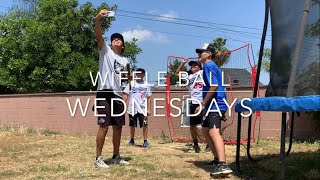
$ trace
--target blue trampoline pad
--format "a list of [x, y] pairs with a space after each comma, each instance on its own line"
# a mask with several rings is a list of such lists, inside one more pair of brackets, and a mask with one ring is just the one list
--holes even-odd
[[[243, 100], [243, 105], [248, 107], [252, 109], [252, 111], [270, 111], [289, 112], [298, 111], [302, 112], [313, 111], [320, 111], [320, 95], [310, 95], [312, 96], [307, 96], [287, 97], [289, 98], [283, 97], [273, 97], [255, 98], [251, 98], [251, 101], [247, 100]], [[240, 101], [239, 100], [236, 104], [235, 108], [235, 112], [241, 112], [250, 111], [242, 106]]]

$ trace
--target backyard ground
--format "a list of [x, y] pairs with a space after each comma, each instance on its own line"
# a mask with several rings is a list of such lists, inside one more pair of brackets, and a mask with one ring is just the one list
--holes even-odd
[[[82, 134], [76, 134], [70, 135], [48, 130], [38, 131], [32, 129], [5, 127], [0, 127], [0, 179], [115, 179], [150, 179], [154, 180], [171, 179], [210, 179], [209, 172], [213, 169], [205, 164], [212, 160], [212, 156], [210, 152], [193, 153], [185, 143], [169, 142], [168, 139], [158, 138], [154, 138], [150, 139], [151, 148], [145, 149], [141, 148], [142, 141], [141, 137], [136, 140], [137, 146], [127, 146], [128, 137], [122, 137], [121, 153], [124, 158], [128, 159], [131, 164], [127, 166], [115, 165], [108, 169], [95, 169], [93, 165], [93, 161], [95, 157], [95, 137]], [[279, 141], [275, 140], [262, 140], [259, 144], [253, 143], [252, 150], [253, 157], [260, 158], [267, 158], [256, 163], [250, 162], [245, 158], [245, 147], [243, 144], [241, 151], [242, 158], [241, 163], [242, 167], [242, 175], [231, 175], [225, 179], [276, 179], [278, 174], [279, 164]], [[320, 141], [306, 142], [294, 143], [291, 155], [286, 160], [286, 179], [320, 179]], [[235, 169], [235, 154], [236, 146], [227, 144], [226, 149], [228, 163], [233, 170]], [[111, 139], [107, 138], [103, 153], [106, 158], [111, 157], [112, 153]], [[201, 148], [204, 149], [205, 144], [201, 144]]]

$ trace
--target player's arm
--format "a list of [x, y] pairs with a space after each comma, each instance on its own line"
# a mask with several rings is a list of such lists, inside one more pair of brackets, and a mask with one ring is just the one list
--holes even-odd
[[100, 22], [103, 17], [109, 13], [109, 11], [105, 9], [102, 10], [96, 15], [95, 20], [95, 35], [99, 49], [103, 49], [102, 48], [104, 44], [104, 42], [103, 33], [101, 27]]
[[150, 95], [147, 99], [147, 115], [150, 116], [151, 114], [151, 97]]
[[208, 91], [201, 104], [203, 108], [211, 101], [213, 97], [216, 92], [215, 92], [218, 87], [219, 86], [210, 86], [210, 87]]
[[127, 102], [130, 92], [129, 86], [130, 86], [128, 83], [123, 92], [123, 96], [122, 96], [124, 101]]
[[128, 99], [128, 97], [129, 95], [125, 93], [123, 95], [123, 99], [126, 103]]
[[152, 97], [151, 87], [148, 87], [147, 94], [147, 115], [150, 116], [151, 114], [151, 95]]
[[127, 76], [129, 88], [129, 91], [131, 91], [131, 84], [132, 78], [133, 80], [132, 73], [130, 67], [130, 63], [128, 62], [126, 66], [126, 69], [128, 73]]
[[205, 110], [206, 105], [211, 101], [213, 97], [216, 92], [215, 92], [218, 87], [219, 86], [210, 86], [209, 90], [208, 91], [201, 104], [201, 108], [199, 105], [196, 109], [195, 112], [198, 113], [198, 112], [203, 110], [204, 108]]
[[179, 76], [179, 72], [183, 71], [183, 69], [185, 65], [188, 61], [188, 59], [186, 58], [184, 58], [181, 63], [177, 69], [175, 73], [176, 76]]
[[208, 103], [210, 103], [214, 95], [215, 94], [218, 87], [218, 82], [216, 77], [217, 77], [214, 71], [209, 67], [207, 67], [207, 73], [204, 73], [203, 76], [208, 76], [206, 77], [212, 81], [210, 82], [209, 83], [210, 87], [207, 92], [205, 97], [204, 97], [202, 102], [201, 105], [201, 110], [199, 106], [195, 111], [196, 112], [201, 111], [205, 108]]

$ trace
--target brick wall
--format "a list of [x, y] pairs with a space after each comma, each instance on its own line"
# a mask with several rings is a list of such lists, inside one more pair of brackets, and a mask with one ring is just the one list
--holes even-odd
[[[96, 133], [98, 127], [96, 122], [96, 118], [91, 110], [92, 106], [94, 102], [95, 94], [90, 92], [86, 93], [63, 93], [41, 94], [13, 95], [0, 95], [0, 125], [17, 126], [21, 126], [39, 129], [48, 129], [70, 133], [84, 132], [92, 135]], [[281, 113], [269, 112], [261, 112], [261, 126], [260, 137], [265, 138], [275, 138], [280, 136], [280, 125]], [[307, 114], [303, 114], [296, 120], [295, 129], [295, 138], [303, 138], [312, 136], [315, 131], [315, 120], [312, 120]], [[161, 136], [162, 134], [169, 135], [168, 120], [164, 117], [157, 117], [151, 116], [149, 119], [149, 136]], [[82, 105], [85, 106], [88, 99], [90, 99], [87, 113], [85, 117], [82, 116], [80, 110], [78, 109], [74, 117], [71, 116], [68, 106], [67, 99], [69, 99], [73, 108], [77, 97], [81, 100]], [[231, 113], [232, 116], [228, 118], [228, 120], [223, 126], [228, 126], [224, 132], [224, 135], [234, 139], [236, 131], [236, 114]], [[180, 125], [181, 117], [176, 118], [172, 118], [175, 133], [179, 136], [189, 137], [189, 132], [187, 128], [181, 128]], [[228, 99], [237, 98], [239, 99], [252, 96], [251, 92], [242, 92], [245, 91], [250, 91], [250, 89], [234, 89], [232, 93], [228, 92]], [[183, 96], [188, 94], [187, 91], [172, 91], [171, 98], [175, 97], [182, 99]], [[158, 91], [153, 93], [153, 98], [165, 98], [165, 92]], [[129, 135], [128, 121], [123, 129], [123, 135]], [[243, 137], [246, 133], [247, 119], [243, 119]], [[165, 101], [157, 101], [157, 106], [165, 106]], [[156, 112], [159, 114], [165, 114], [165, 109], [160, 109]], [[256, 137], [258, 134], [258, 129], [259, 121], [257, 121], [255, 132]], [[261, 95], [264, 95], [265, 91], [265, 87], [261, 87]], [[141, 135], [142, 133], [141, 128], [136, 131], [137, 135]], [[175, 102], [174, 105], [181, 107], [182, 103], [180, 102]], [[172, 113], [178, 112], [172, 108]]]

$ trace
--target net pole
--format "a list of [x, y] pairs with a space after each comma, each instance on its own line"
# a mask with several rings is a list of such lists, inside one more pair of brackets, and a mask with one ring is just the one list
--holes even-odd
[[300, 58], [301, 50], [302, 46], [305, 32], [305, 28], [307, 21], [307, 19], [309, 12], [311, 1], [312, 0], [305, 0], [303, 15], [300, 26], [300, 28], [297, 39], [296, 44], [295, 51], [291, 66], [290, 78], [289, 79], [287, 92], [286, 97], [290, 97], [293, 96], [293, 92], [296, 76], [297, 67], [299, 56]]
[[168, 126], [169, 134], [170, 134], [170, 138], [173, 139], [172, 136], [170, 125], [170, 80], [171, 64], [171, 59], [172, 58], [168, 57], [167, 62], [167, 69], [166, 86], [166, 114]]

